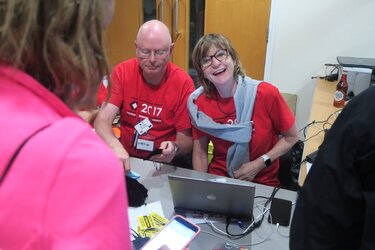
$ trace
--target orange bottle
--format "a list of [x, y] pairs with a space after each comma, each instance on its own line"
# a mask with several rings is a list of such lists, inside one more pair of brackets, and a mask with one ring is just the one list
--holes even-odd
[[344, 107], [346, 99], [348, 87], [347, 78], [347, 71], [343, 69], [341, 79], [337, 84], [335, 93], [333, 105], [338, 108], [340, 108]]

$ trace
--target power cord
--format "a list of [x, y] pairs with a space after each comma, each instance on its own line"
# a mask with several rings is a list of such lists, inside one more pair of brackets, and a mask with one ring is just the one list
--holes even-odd
[[[325, 76], [315, 76], [311, 77], [311, 79], [315, 79], [317, 78], [321, 79], [325, 79], [325, 80], [333, 82], [333, 81], [337, 81], [339, 77], [339, 74], [341, 67], [339, 64], [325, 64], [326, 69], [325, 70]], [[332, 68], [328, 74], [327, 71], [327, 70], [332, 67]]]
[[266, 202], [263, 208], [263, 210], [252, 222], [245, 230], [243, 233], [239, 234], [234, 234], [229, 232], [229, 225], [231, 221], [231, 218], [227, 218], [226, 227], [226, 234], [230, 237], [237, 239], [239, 239], [247, 235], [256, 229], [260, 227], [264, 219], [264, 215], [269, 209], [267, 207], [274, 197], [280, 188], [279, 187], [275, 187], [272, 192], [270, 196]]
[[130, 228], [131, 229], [131, 233], [134, 238], [134, 240], [132, 242], [135, 250], [141, 249], [143, 246], [144, 245], [148, 242], [150, 238], [148, 237], [141, 237], [134, 229]]

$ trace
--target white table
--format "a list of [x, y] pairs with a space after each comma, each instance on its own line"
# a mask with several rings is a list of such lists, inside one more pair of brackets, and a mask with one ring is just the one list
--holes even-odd
[[[171, 218], [174, 214], [174, 210], [172, 198], [168, 181], [168, 175], [171, 174], [199, 178], [217, 178], [217, 176], [186, 169], [175, 167], [163, 163], [160, 170], [156, 170], [153, 162], [135, 158], [131, 158], [131, 169], [142, 175], [139, 180], [148, 190], [148, 197], [145, 202], [149, 203], [159, 201], [161, 202], [164, 214], [166, 218]], [[284, 237], [289, 235], [289, 227], [281, 227], [277, 230], [275, 225], [269, 224], [265, 215], [262, 225], [251, 233], [235, 242], [239, 244], [253, 245], [246, 248], [254, 250], [260, 249], [275, 250], [289, 249], [289, 237]], [[200, 224], [202, 231], [194, 241], [189, 246], [190, 250], [201, 249], [209, 250], [218, 248], [216, 247], [230, 239], [225, 236], [220, 235], [213, 232], [207, 224]], [[274, 197], [290, 200], [294, 203], [298, 193], [281, 188]], [[273, 187], [256, 184], [256, 196], [264, 196], [269, 197], [273, 191]], [[241, 229], [235, 225], [231, 225], [230, 230], [234, 233], [241, 233]], [[262, 198], [256, 198], [254, 204], [258, 203], [263, 204], [267, 200]], [[230, 178], [227, 178], [227, 182], [242, 182], [242, 181]], [[215, 226], [225, 231], [225, 224], [223, 223]], [[254, 208], [254, 217], [260, 213], [260, 209]], [[217, 235], [224, 238], [223, 240], [210, 234]], [[270, 235], [267, 240], [262, 240], [268, 235]], [[258, 244], [255, 243], [262, 242]]]

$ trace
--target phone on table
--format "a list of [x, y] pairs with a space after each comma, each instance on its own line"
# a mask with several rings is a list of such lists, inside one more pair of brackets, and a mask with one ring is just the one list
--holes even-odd
[[162, 228], [160, 232], [159, 232], [154, 236], [143, 246], [142, 250], [160, 250], [158, 249], [165, 250], [163, 249], [172, 250], [181, 250], [188, 246], [189, 243], [198, 235], [200, 231], [200, 227], [184, 218], [184, 216], [176, 215]]
[[290, 219], [291, 215], [292, 206], [292, 202], [289, 200], [274, 198], [272, 200], [270, 211], [270, 215], [268, 218], [269, 223], [277, 224], [278, 223], [283, 226], [289, 226]]

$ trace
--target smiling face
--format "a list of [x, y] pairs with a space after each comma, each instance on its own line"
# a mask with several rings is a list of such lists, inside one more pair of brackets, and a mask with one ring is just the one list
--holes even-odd
[[215, 89], [219, 90], [219, 94], [223, 97], [233, 94], [235, 90], [237, 78], [240, 76], [244, 77], [245, 75], [244, 71], [239, 60], [238, 54], [226, 37], [220, 34], [211, 33], [201, 37], [193, 49], [192, 60], [193, 65], [198, 75], [198, 82], [204, 87], [205, 95], [210, 96], [214, 93]]
[[[202, 66], [204, 77], [214, 84], [214, 86], [218, 89], [222, 88], [226, 88], [233, 85], [235, 80], [234, 79], [234, 62], [231, 56], [225, 50], [215, 47], [217, 46], [212, 46], [209, 51], [207, 55], [203, 59], [203, 60], [211, 58], [211, 64], [206, 67]], [[224, 54], [228, 54], [225, 58]], [[220, 58], [223, 58], [220, 62]]]

